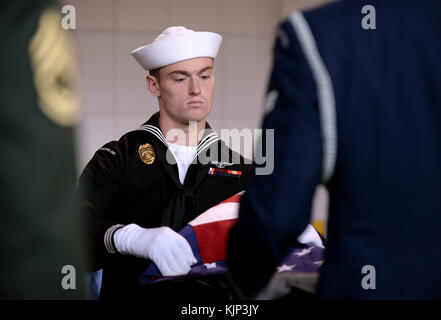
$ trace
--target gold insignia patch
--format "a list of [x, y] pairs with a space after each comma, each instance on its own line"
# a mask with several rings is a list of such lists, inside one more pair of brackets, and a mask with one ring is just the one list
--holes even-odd
[[37, 94], [38, 104], [41, 110], [46, 116], [59, 125], [64, 126], [71, 126], [78, 121], [80, 114], [79, 89], [77, 85], [79, 78], [73, 46], [70, 38], [66, 31], [60, 26], [61, 16], [57, 10], [51, 8], [44, 11], [40, 18], [38, 29], [32, 39], [28, 49], [34, 76], [34, 82]]
[[140, 146], [139, 147], [139, 154], [141, 161], [147, 164], [147, 165], [151, 165], [154, 162], [155, 158], [155, 153], [153, 147], [149, 144], [148, 143]]

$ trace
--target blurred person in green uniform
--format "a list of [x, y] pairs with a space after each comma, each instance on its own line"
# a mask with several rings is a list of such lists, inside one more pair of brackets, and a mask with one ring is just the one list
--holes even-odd
[[82, 220], [77, 200], [73, 136], [73, 128], [79, 116], [79, 101], [75, 91], [76, 69], [72, 44], [66, 31], [61, 26], [61, 8], [51, 1], [19, 1], [4, 1], [0, 5], [0, 39], [1, 43], [0, 60], [1, 75], [0, 82], [0, 132], [0, 200], [0, 299], [84, 299], [83, 269], [86, 259], [82, 255], [83, 240], [81, 224]]

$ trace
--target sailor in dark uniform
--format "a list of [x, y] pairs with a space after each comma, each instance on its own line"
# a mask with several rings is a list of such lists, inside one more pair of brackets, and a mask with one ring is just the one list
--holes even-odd
[[150, 261], [155, 262], [162, 274], [170, 276], [186, 274], [196, 260], [187, 242], [177, 232], [202, 212], [244, 189], [248, 168], [243, 157], [229, 149], [205, 120], [213, 105], [214, 81], [214, 61], [222, 40], [219, 34], [208, 32], [195, 32], [182, 27], [169, 27], [151, 43], [132, 52], [136, 60], [150, 73], [147, 77], [147, 86], [150, 92], [158, 98], [159, 112], [138, 128], [124, 135], [117, 141], [109, 142], [97, 151], [80, 177], [84, 208], [87, 212], [96, 270], [103, 268], [103, 277], [100, 298], [205, 299], [230, 299], [230, 292], [223, 278], [203, 280], [170, 281], [146, 286], [140, 285], [139, 278]]
[[2, 77], [1, 83], [0, 140], [1, 157], [0, 162], [0, 262], [0, 299], [84, 299], [84, 286], [80, 278], [87, 262], [83, 254], [83, 227], [79, 213], [79, 204], [76, 183], [74, 141], [74, 127], [79, 119], [80, 109], [77, 70], [73, 43], [68, 32], [61, 27], [61, 9], [56, 1], [48, 0], [33, 2], [21, 0], [2, 2], [0, 6], [0, 35], [1, 51], [0, 66]]

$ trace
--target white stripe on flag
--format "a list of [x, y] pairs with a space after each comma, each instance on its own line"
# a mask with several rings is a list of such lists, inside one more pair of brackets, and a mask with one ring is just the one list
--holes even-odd
[[204, 224], [214, 222], [225, 220], [236, 219], [238, 216], [239, 207], [239, 203], [229, 202], [227, 203], [222, 203], [211, 208], [206, 211], [193, 220], [189, 223], [191, 226], [195, 226]]

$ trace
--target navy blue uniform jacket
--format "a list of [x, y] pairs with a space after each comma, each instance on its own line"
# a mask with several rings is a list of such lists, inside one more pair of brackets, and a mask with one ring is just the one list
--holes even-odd
[[[268, 92], [267, 113], [263, 122], [263, 129], [275, 128], [274, 170], [272, 174], [252, 177], [242, 201], [238, 223], [231, 231], [228, 259], [231, 275], [246, 296], [252, 296], [263, 286], [289, 246], [310, 221], [311, 204], [315, 188], [322, 181], [329, 190], [328, 244], [318, 288], [318, 297], [336, 299], [441, 299], [441, 1], [416, 1], [340, 1], [306, 12], [296, 12], [280, 25], [274, 51], [274, 64]], [[363, 9], [365, 4], [374, 5], [376, 29], [362, 29]], [[375, 289], [365, 290], [362, 286], [363, 277], [374, 273], [362, 273], [362, 268], [367, 265], [375, 267]]]

